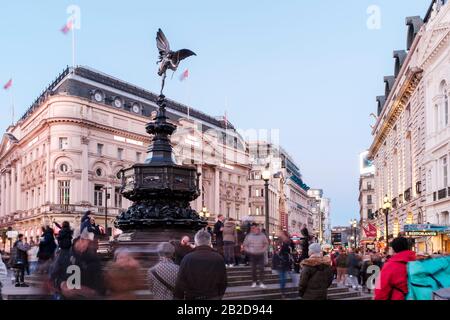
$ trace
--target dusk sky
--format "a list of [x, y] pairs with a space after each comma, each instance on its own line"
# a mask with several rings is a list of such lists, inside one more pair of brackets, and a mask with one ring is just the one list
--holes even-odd
[[[177, 81], [182, 69], [170, 81], [170, 72], [165, 92], [167, 96], [214, 116], [222, 116], [226, 110], [230, 122], [240, 129], [280, 129], [280, 144], [293, 156], [299, 165], [305, 182], [313, 188], [321, 188], [331, 200], [332, 225], [348, 225], [348, 220], [359, 217], [358, 192], [358, 154], [370, 147], [372, 118], [368, 115], [376, 109], [375, 97], [384, 93], [383, 76], [393, 74], [394, 66], [392, 51], [406, 48], [405, 16], [425, 15], [431, 0], [378, 0], [306, 1], [302, 0], [190, 1], [175, 0], [169, 1], [55, 1], [3, 1], [0, 5], [0, 130], [4, 133], [11, 120], [11, 93], [14, 99], [17, 120], [40, 94], [72, 60], [71, 36], [60, 32], [67, 18], [66, 8], [73, 3], [81, 9], [80, 30], [76, 30], [76, 64], [88, 66], [157, 93], [160, 80], [157, 76], [155, 33], [161, 27], [171, 43], [172, 49], [190, 48], [198, 55], [185, 61], [181, 69], [189, 68], [190, 76], [186, 83]], [[380, 11], [380, 28], [369, 28], [367, 22], [370, 17], [367, 9], [375, 4]], [[13, 82], [12, 91], [2, 90], [3, 86], [12, 76]]]

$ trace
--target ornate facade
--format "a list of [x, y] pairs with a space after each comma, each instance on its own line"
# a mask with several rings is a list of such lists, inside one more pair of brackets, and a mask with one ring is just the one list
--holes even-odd
[[[443, 0], [435, 0], [432, 4], [424, 19], [417, 17], [410, 17], [405, 20], [408, 27], [407, 51], [394, 51], [395, 67], [393, 76], [385, 78], [385, 95], [377, 98], [378, 106], [378, 117], [372, 133], [374, 138], [370, 150], [370, 157], [373, 161], [376, 169], [375, 178], [376, 215], [378, 219], [379, 240], [385, 240], [387, 236], [394, 237], [408, 224], [436, 223], [443, 224], [434, 217], [446, 216], [449, 206], [445, 206], [444, 191], [446, 187], [445, 173], [448, 168], [447, 157], [449, 150], [447, 146], [449, 134], [446, 117], [448, 75], [450, 26], [450, 7]], [[440, 236], [416, 238], [416, 249], [423, 251], [431, 251], [442, 246], [444, 239]], [[385, 235], [383, 204], [386, 194], [392, 206], [389, 216], [389, 235]]]
[[[10, 227], [24, 234], [27, 239], [36, 239], [40, 234], [40, 226], [51, 225], [54, 220], [60, 222], [67, 220], [74, 226], [78, 225], [83, 212], [88, 209], [96, 214], [97, 223], [105, 226], [105, 206], [107, 202], [107, 223], [110, 228], [117, 214], [131, 204], [118, 193], [121, 182], [119, 172], [122, 169], [145, 160], [147, 148], [150, 138], [145, 131], [145, 125], [156, 110], [156, 95], [91, 69], [79, 67], [65, 70], [40, 96], [16, 125], [9, 127], [0, 144], [0, 228]], [[202, 195], [192, 205], [197, 211], [201, 211], [213, 218], [220, 213], [238, 219], [248, 206], [247, 185], [249, 166], [245, 143], [231, 124], [169, 100], [167, 111], [170, 121], [180, 126], [172, 138], [177, 162], [195, 164], [201, 174]]]

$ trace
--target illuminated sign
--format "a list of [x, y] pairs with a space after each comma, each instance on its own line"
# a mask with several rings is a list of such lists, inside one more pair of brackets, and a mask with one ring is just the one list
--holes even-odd
[[114, 140], [127, 143], [136, 145], [143, 146], [143, 142], [134, 140], [132, 139], [127, 138], [118, 136], [114, 136]]
[[406, 236], [415, 236], [419, 237], [432, 236], [437, 236], [437, 232], [431, 231], [408, 231], [410, 232], [406, 232]]
[[366, 174], [374, 174], [375, 172], [375, 166], [374, 166], [372, 161], [368, 159], [369, 152], [367, 151], [366, 151], [360, 154], [360, 173], [361, 175]]

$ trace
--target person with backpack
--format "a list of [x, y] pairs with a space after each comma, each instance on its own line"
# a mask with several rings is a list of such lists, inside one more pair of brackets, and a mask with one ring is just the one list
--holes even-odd
[[14, 244], [12, 249], [11, 256], [10, 264], [12, 268], [16, 270], [15, 275], [15, 287], [29, 287], [29, 285], [25, 283], [24, 279], [25, 277], [25, 271], [28, 265], [28, 256], [27, 252], [30, 250], [30, 246], [23, 242], [23, 234], [19, 234], [17, 240]]
[[377, 278], [378, 284], [375, 289], [375, 300], [405, 300], [408, 293], [408, 283], [407, 266], [408, 262], [415, 261], [416, 259], [416, 255], [414, 251], [409, 250], [409, 244], [407, 239], [403, 237], [398, 237], [392, 241], [391, 246], [395, 254], [384, 264], [378, 279]]

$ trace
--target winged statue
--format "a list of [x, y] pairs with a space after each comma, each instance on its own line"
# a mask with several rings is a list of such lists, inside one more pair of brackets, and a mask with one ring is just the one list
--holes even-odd
[[157, 46], [159, 53], [159, 61], [158, 59], [159, 66], [158, 75], [162, 76], [162, 80], [161, 95], [164, 88], [166, 73], [168, 69], [176, 71], [181, 61], [191, 56], [196, 55], [194, 52], [188, 49], [183, 49], [176, 51], [172, 51], [170, 48], [169, 42], [161, 29], [158, 30], [156, 38]]

